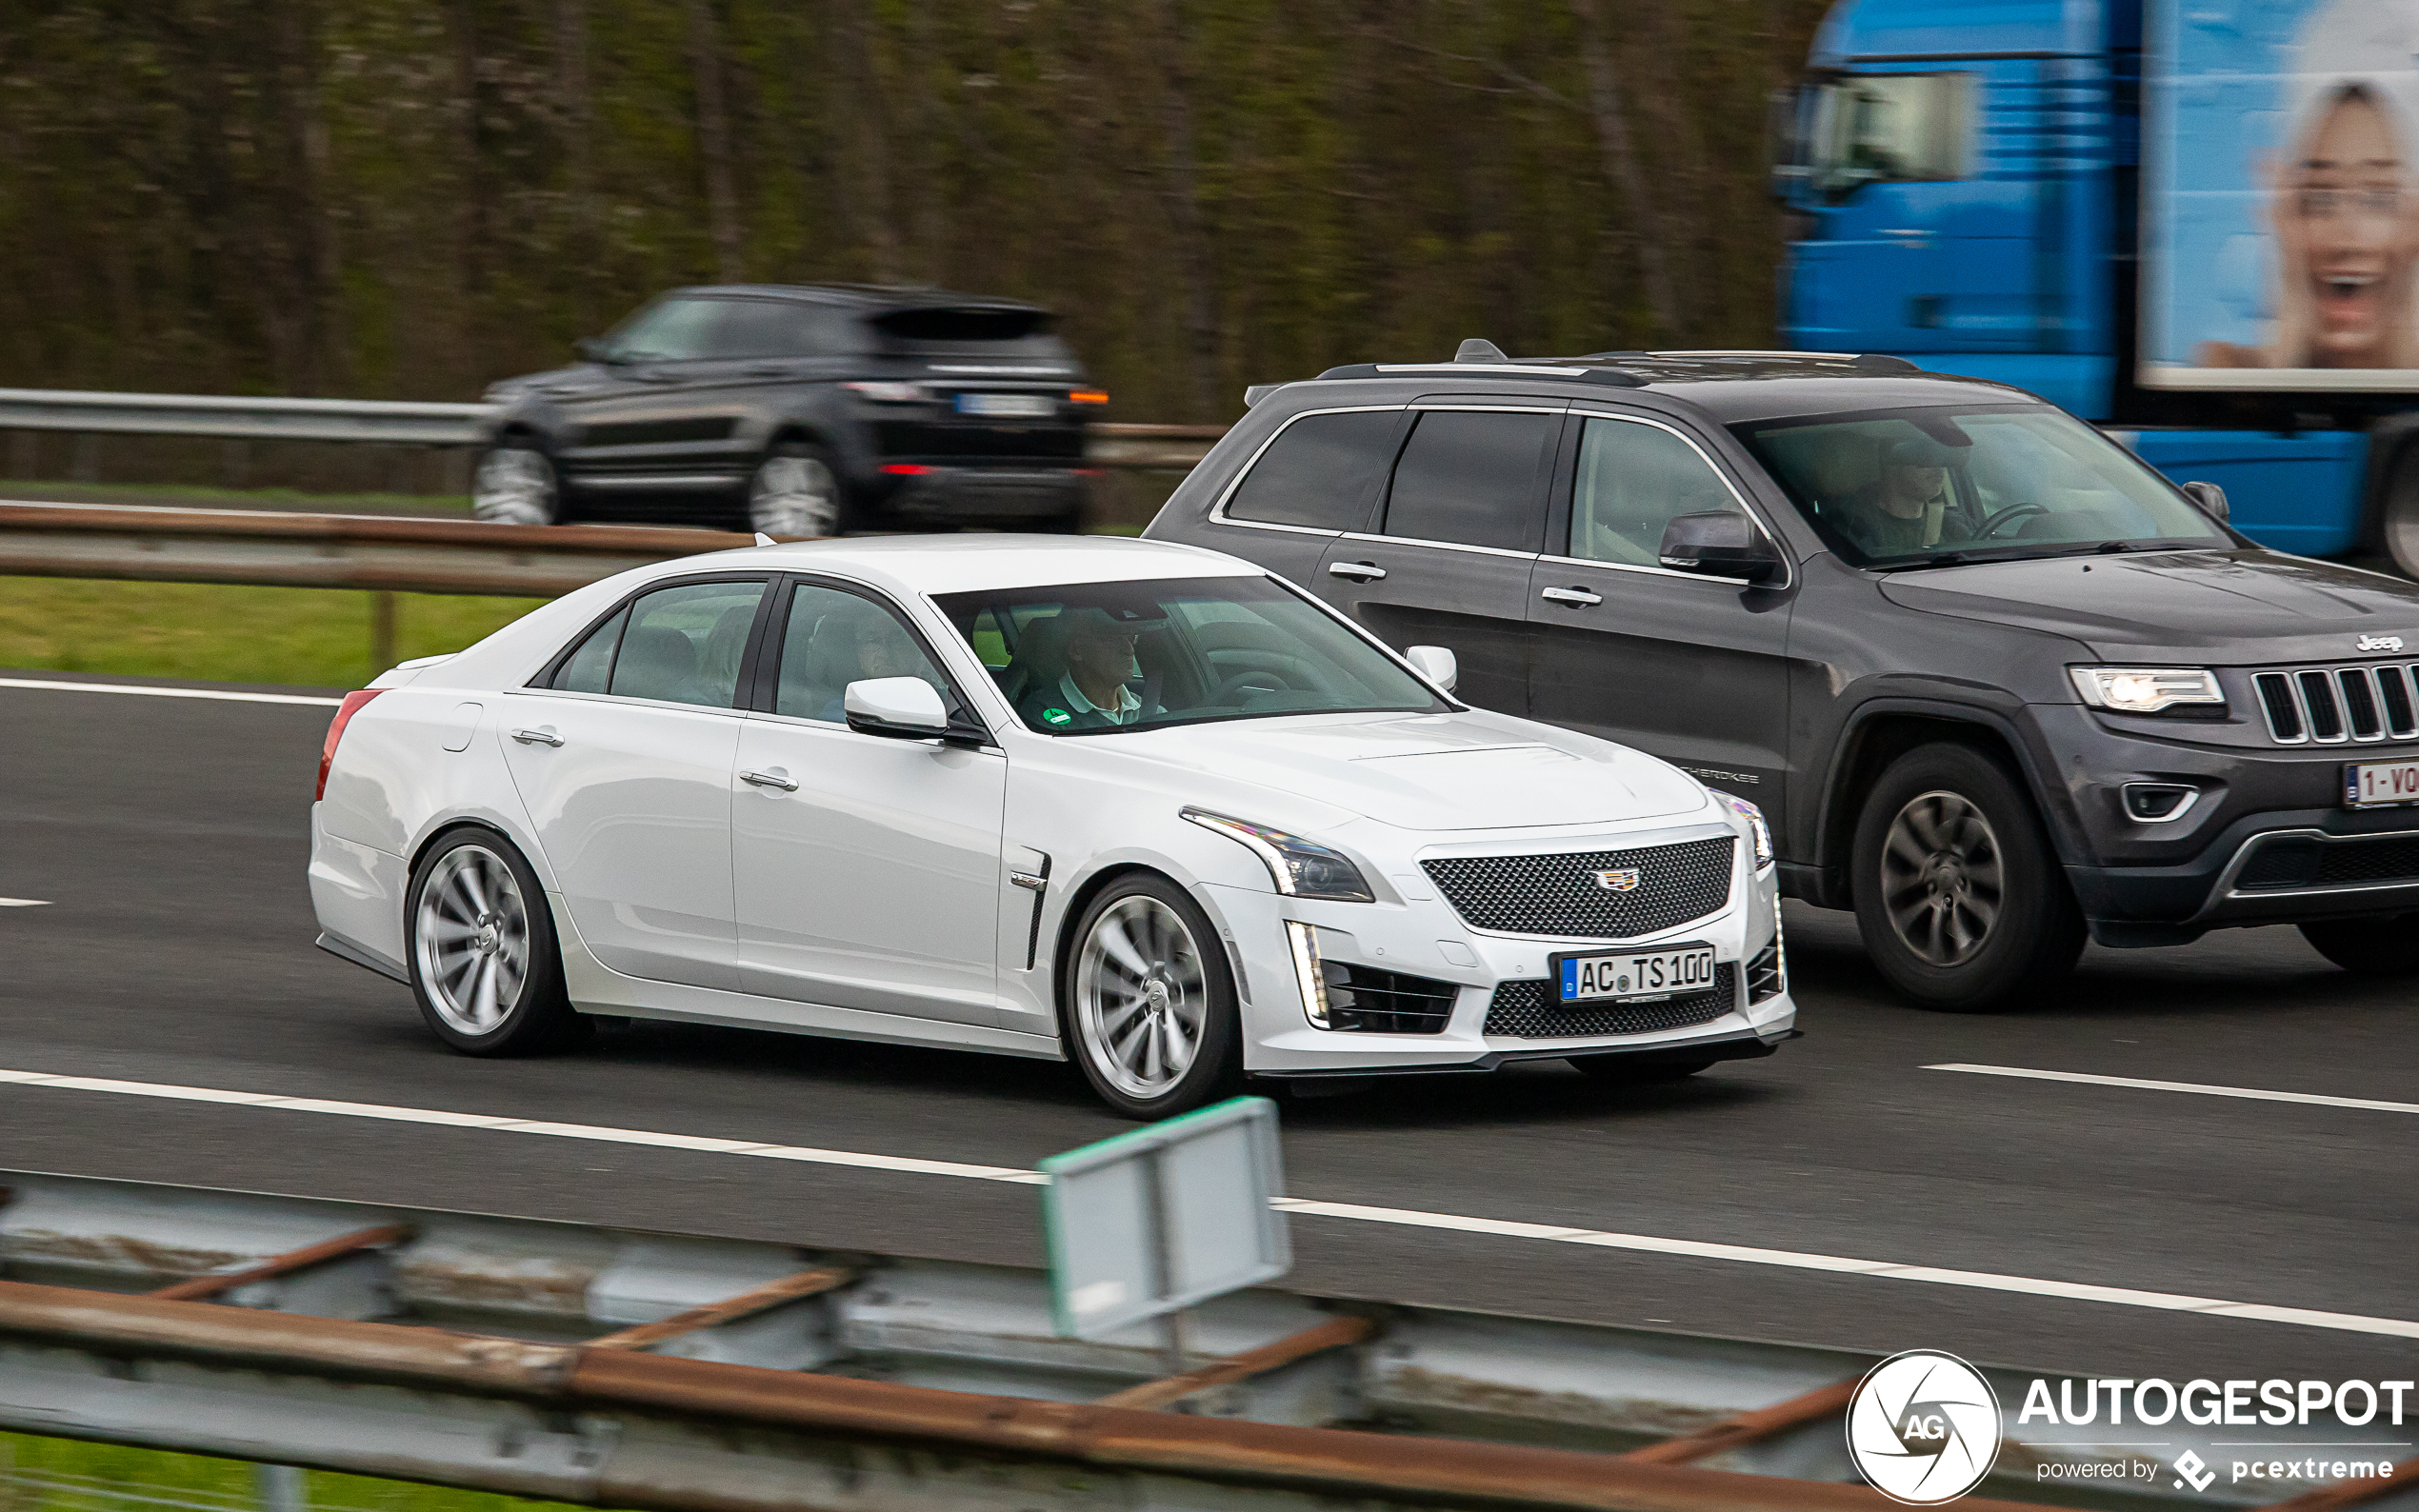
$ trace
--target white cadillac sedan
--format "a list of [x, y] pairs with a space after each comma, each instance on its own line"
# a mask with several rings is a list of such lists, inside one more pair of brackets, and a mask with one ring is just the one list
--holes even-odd
[[596, 1016], [678, 1020], [1075, 1060], [1104, 1100], [1136, 1118], [1181, 1112], [1253, 1078], [1348, 1078], [1560, 1058], [1613, 1082], [1686, 1076], [1721, 1060], [1767, 1054], [1793, 1033], [1767, 827], [1755, 809], [1633, 749], [1456, 703], [1449, 650], [1393, 652], [1308, 594], [1243, 561], [1184, 546], [1105, 539], [957, 536], [760, 546], [635, 569], [564, 597], [456, 655], [403, 665], [345, 700], [326, 737], [309, 875], [324, 948], [411, 985], [430, 1028], [459, 1051], [500, 1055], [566, 1042]]

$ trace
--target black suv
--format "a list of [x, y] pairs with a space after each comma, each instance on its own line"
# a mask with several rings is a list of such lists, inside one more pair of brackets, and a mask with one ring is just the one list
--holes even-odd
[[981, 523], [1056, 531], [1077, 527], [1084, 495], [1084, 421], [1109, 397], [1089, 385], [1043, 309], [1021, 303], [919, 290], [847, 287], [734, 286], [675, 289], [641, 308], [606, 336], [580, 343], [580, 366], [495, 384], [486, 395], [497, 408], [476, 472], [473, 507], [481, 520], [531, 525], [591, 519], [740, 525], [776, 535], [833, 535], [851, 528], [916, 529]]
[[1750, 352], [1627, 353], [1512, 362], [1475, 341], [1455, 364], [1339, 367], [1312, 381], [1252, 390], [1248, 414], [1176, 491], [1146, 533], [1245, 556], [1309, 586], [1397, 647], [1441, 644], [1458, 652], [1462, 697], [1645, 748], [1766, 809], [1778, 842], [1784, 891], [1821, 906], [1854, 909], [1869, 951], [1896, 985], [1931, 1006], [1969, 1009], [2012, 1004], [2055, 983], [2089, 938], [2118, 947], [2185, 943], [2215, 927], [2293, 921], [2329, 959], [2356, 971], [2419, 971], [2419, 585], [2259, 548], [2226, 527], [2223, 492], [2201, 483], [2176, 487], [2081, 421], [2020, 389], [1920, 372], [1898, 358]]

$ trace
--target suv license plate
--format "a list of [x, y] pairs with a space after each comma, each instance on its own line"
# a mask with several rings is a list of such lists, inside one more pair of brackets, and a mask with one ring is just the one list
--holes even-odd
[[2353, 808], [2419, 805], [2419, 761], [2348, 764], [2344, 770], [2346, 806]]
[[1666, 998], [1679, 993], [1709, 990], [1715, 982], [1715, 951], [1710, 945], [1694, 945], [1647, 951], [1555, 955], [1552, 959], [1562, 1004], [1609, 1000], [1624, 1001]]
[[988, 393], [962, 393], [956, 396], [956, 409], [963, 414], [1000, 418], [1048, 418], [1054, 414], [1057, 407], [1054, 399], [1046, 395]]

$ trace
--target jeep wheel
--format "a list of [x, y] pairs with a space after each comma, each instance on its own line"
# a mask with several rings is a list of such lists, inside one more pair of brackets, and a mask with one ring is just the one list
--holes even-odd
[[2309, 922], [2298, 926], [2308, 943], [2337, 966], [2355, 974], [2378, 977], [2408, 977], [2419, 974], [2419, 912], [2389, 917]]
[[2020, 1005], [2053, 985], [2070, 970], [2085, 942], [2084, 922], [2022, 782], [1998, 761], [1969, 746], [1941, 744], [1917, 747], [1889, 766], [1868, 797], [1854, 835], [1852, 892], [1861, 936], [1871, 959], [1894, 986], [1926, 1007], [1977, 1013]]

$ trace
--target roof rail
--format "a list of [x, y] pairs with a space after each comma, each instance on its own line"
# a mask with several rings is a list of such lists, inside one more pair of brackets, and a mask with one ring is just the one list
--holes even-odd
[[1477, 373], [1507, 374], [1568, 378], [1610, 386], [1634, 388], [1647, 386], [1650, 380], [1618, 368], [1536, 361], [1475, 362], [1458, 361], [1440, 363], [1387, 364], [1361, 363], [1331, 368], [1316, 375], [1316, 381], [1351, 380], [1420, 373], [1461, 375]]

